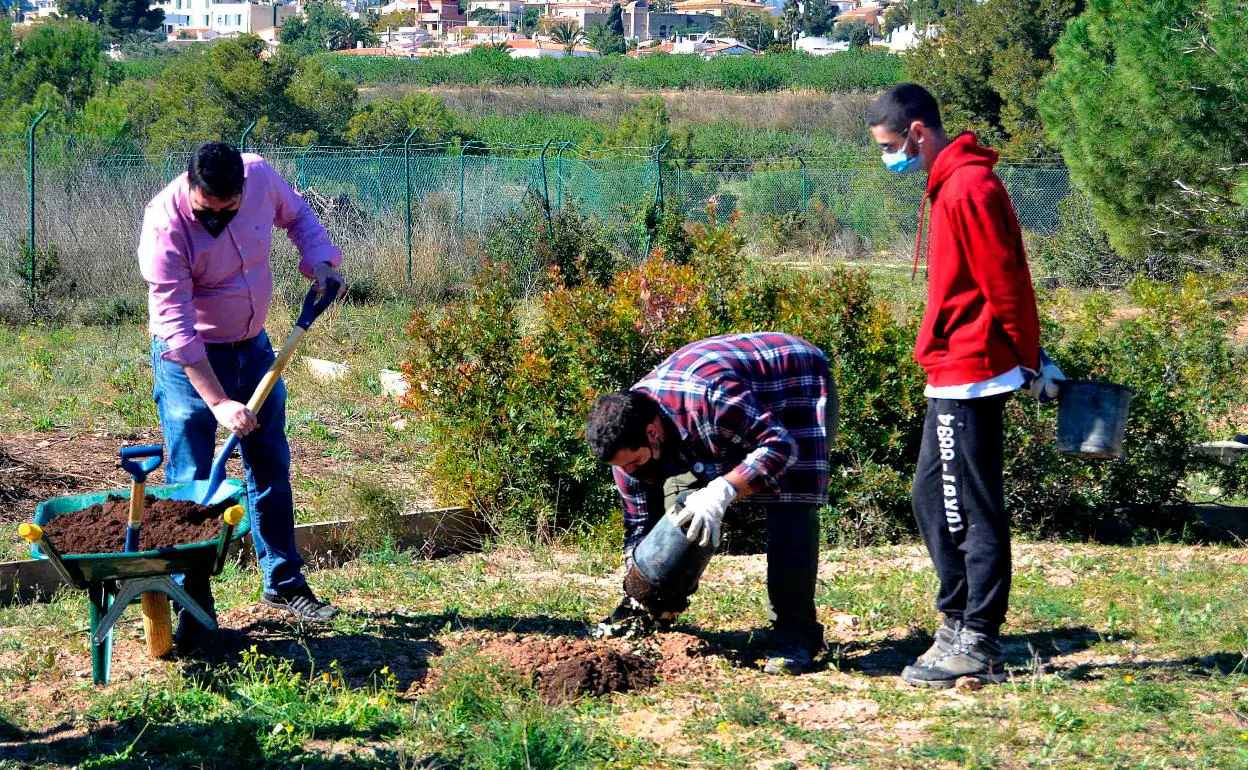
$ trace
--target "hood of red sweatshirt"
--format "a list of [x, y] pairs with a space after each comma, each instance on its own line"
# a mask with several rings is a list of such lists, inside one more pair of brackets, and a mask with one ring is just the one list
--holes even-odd
[[969, 165], [982, 165], [992, 169], [1000, 158], [997, 151], [978, 144], [976, 135], [972, 132], [962, 132], [945, 149], [940, 152], [930, 172], [926, 191], [928, 196], [934, 198], [942, 184], [959, 168]]

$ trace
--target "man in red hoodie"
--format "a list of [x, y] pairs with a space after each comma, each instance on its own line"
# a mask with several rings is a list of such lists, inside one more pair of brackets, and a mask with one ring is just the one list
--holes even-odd
[[900, 174], [924, 169], [930, 174], [921, 208], [915, 259], [916, 273], [924, 236], [924, 212], [931, 204], [927, 239], [928, 273], [927, 307], [915, 348], [916, 359], [928, 374], [928, 408], [911, 498], [918, 525], [941, 581], [936, 606], [945, 616], [932, 647], [902, 672], [903, 680], [912, 685], [952, 687], [960, 676], [998, 683], [1006, 678], [998, 635], [1006, 614], [1011, 576], [1010, 540], [1003, 488], [1003, 410], [1010, 393], [1021, 389], [1044, 401], [1055, 397], [1062, 372], [1040, 350], [1038, 314], [1020, 228], [1006, 190], [993, 169], [999, 154], [978, 144], [974, 134], [967, 132], [950, 139], [943, 129], [936, 100], [922, 87], [908, 82], [889, 89], [868, 108], [868, 123], [887, 168]]

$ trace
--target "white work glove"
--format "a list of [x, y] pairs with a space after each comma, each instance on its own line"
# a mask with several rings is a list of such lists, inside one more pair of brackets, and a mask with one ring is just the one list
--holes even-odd
[[718, 548], [723, 518], [727, 507], [737, 496], [737, 489], [723, 476], [713, 479], [706, 487], [690, 492], [682, 508], [674, 508], [668, 514], [673, 524], [679, 528], [689, 525], [686, 535], [690, 542], [696, 542], [702, 547]]
[[1033, 397], [1038, 399], [1040, 403], [1047, 403], [1057, 398], [1060, 391], [1060, 383], [1067, 379], [1063, 372], [1042, 348], [1040, 352], [1040, 367], [1038, 372], [1023, 366], [1024, 380], [1024, 389]]

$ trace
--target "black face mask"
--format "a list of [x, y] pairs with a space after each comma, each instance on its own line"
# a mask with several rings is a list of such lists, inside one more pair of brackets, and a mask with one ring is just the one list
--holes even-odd
[[652, 458], [644, 464], [635, 469], [630, 475], [641, 481], [653, 483], [660, 483], [680, 472], [677, 466], [678, 460], [679, 442], [675, 440], [664, 440], [660, 445], [660, 451], [661, 459]]
[[226, 228], [230, 222], [238, 214], [238, 209], [223, 210], [193, 209], [194, 216], [214, 238], [218, 237]]

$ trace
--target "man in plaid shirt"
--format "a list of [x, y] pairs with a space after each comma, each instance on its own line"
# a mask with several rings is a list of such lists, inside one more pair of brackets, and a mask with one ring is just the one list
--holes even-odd
[[[818, 551], [818, 507], [826, 503], [829, 472], [828, 448], [835, 431], [837, 403], [827, 359], [819, 349], [799, 338], [778, 333], [755, 333], [718, 336], [692, 343], [675, 352], [630, 390], [605, 394], [593, 405], [587, 421], [586, 438], [598, 458], [611, 464], [624, 507], [626, 565], [632, 567], [632, 551], [668, 510], [673, 510], [673, 523], [688, 528], [688, 538], [712, 549], [718, 546], [724, 513], [730, 502], [747, 497], [766, 510], [769, 611], [774, 646], [765, 669], [776, 674], [808, 670], [823, 642], [823, 629], [816, 619], [814, 600]], [[671, 508], [677, 494], [691, 490], [678, 513]], [[616, 615], [631, 605], [627, 596]], [[675, 612], [688, 605], [683, 599]]]

